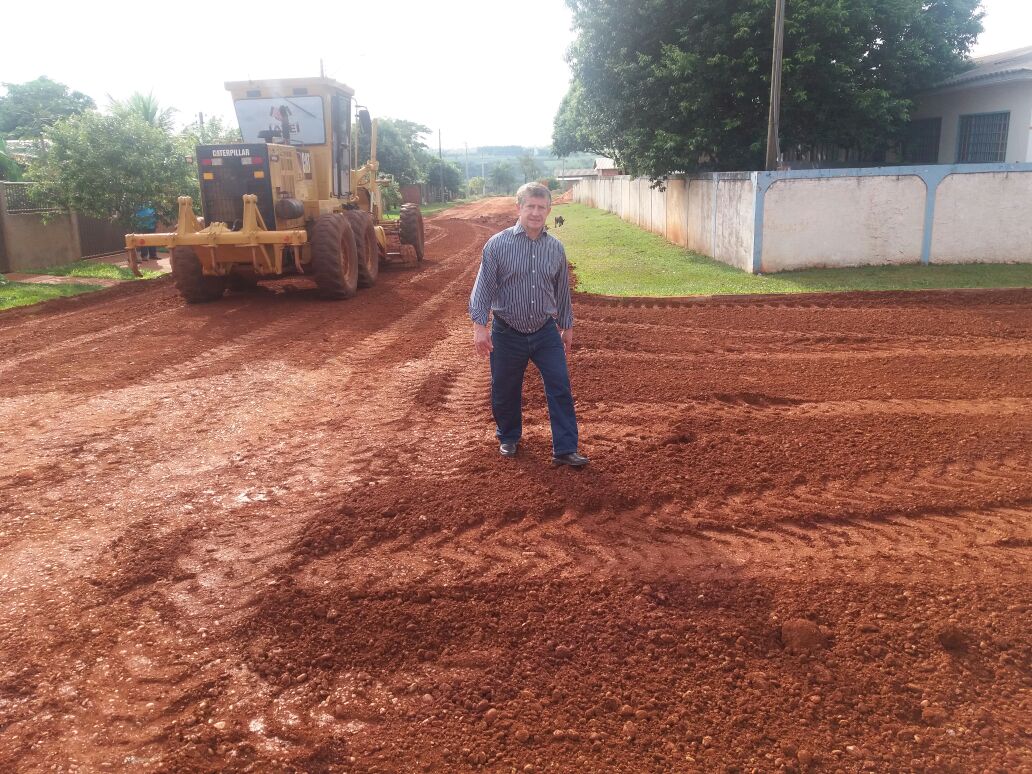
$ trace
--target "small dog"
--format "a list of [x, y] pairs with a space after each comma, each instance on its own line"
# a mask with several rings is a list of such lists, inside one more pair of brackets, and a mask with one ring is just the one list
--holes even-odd
[[556, 216], [554, 219], [554, 223], [555, 227], [561, 227], [565, 222], [563, 216]]

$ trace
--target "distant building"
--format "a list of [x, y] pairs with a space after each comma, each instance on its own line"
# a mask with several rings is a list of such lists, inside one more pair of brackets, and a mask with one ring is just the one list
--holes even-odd
[[909, 164], [1008, 163], [1032, 161], [1032, 46], [974, 59], [972, 68], [941, 83], [934, 89], [918, 96], [907, 140], [903, 149], [903, 162]]
[[595, 159], [593, 167], [596, 171], [599, 177], [610, 177], [622, 174], [622, 172], [617, 166], [614, 160], [606, 157], [599, 157]]
[[585, 169], [568, 169], [556, 174], [555, 178], [561, 183], [563, 191], [569, 190], [579, 181], [586, 178], [592, 179], [597, 177], [597, 171], [593, 168]]
[[592, 179], [603, 177], [611, 177], [623, 174], [612, 159], [604, 157], [597, 157], [593, 163], [592, 168], [569, 169], [555, 175], [556, 179], [561, 183], [564, 191], [570, 189], [577, 182], [585, 178]]

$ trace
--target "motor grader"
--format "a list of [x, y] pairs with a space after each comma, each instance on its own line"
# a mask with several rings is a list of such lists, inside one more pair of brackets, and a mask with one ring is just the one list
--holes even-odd
[[[365, 109], [353, 105], [354, 90], [327, 77], [225, 83], [233, 98], [243, 143], [196, 146], [203, 217], [196, 217], [191, 196], [178, 198], [178, 223], [174, 232], [126, 234], [131, 269], [137, 273], [139, 247], [169, 246], [174, 284], [188, 303], [218, 300], [228, 288], [241, 288], [263, 279], [295, 274], [310, 276], [325, 297], [339, 299], [352, 297], [358, 288], [375, 284], [381, 264], [416, 265], [424, 256], [423, 216], [416, 204], [403, 205], [398, 221], [384, 220], [382, 188], [390, 180], [380, 177], [376, 153], [376, 124]], [[358, 166], [358, 131], [370, 134], [370, 159]], [[357, 107], [357, 133], [351, 116]]]

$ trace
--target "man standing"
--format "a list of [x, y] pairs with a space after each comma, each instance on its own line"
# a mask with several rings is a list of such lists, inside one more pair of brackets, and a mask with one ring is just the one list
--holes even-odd
[[[553, 440], [553, 464], [579, 467], [588, 464], [588, 459], [578, 453], [578, 432], [566, 360], [572, 341], [573, 317], [566, 256], [562, 243], [543, 230], [552, 205], [549, 188], [538, 183], [527, 183], [517, 191], [518, 223], [490, 238], [484, 247], [482, 261], [470, 298], [469, 310], [474, 329], [474, 349], [480, 356], [490, 356], [492, 407], [501, 456], [515, 457], [522, 432], [522, 386], [527, 363], [532, 361], [540, 372], [544, 384]], [[493, 311], [493, 321], [489, 330], [488, 317]]]
[[[150, 203], [145, 203], [135, 211], [133, 216], [136, 233], [155, 233], [157, 225], [157, 216], [156, 211]], [[157, 260], [157, 250], [156, 246], [145, 246], [139, 248], [139, 254], [142, 260]]]

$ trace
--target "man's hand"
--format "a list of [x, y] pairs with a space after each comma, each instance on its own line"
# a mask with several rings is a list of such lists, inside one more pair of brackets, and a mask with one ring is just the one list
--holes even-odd
[[490, 331], [487, 326], [474, 323], [474, 336], [473, 345], [477, 354], [483, 357], [489, 357], [493, 349]]
[[561, 330], [561, 339], [563, 343], [565, 352], [568, 356], [572, 349], [573, 341], [573, 332], [572, 328], [570, 329]]

